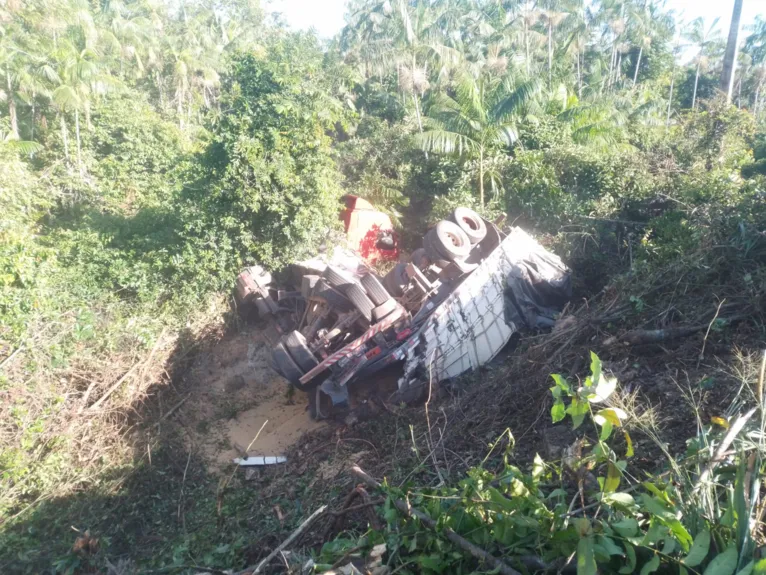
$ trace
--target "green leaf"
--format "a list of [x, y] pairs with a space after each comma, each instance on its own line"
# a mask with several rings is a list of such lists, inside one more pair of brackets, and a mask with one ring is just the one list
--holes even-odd
[[655, 498], [644, 495], [642, 501], [644, 508], [652, 514], [662, 519], [669, 521], [675, 520], [675, 516], [672, 511], [668, 510], [658, 498]]
[[620, 556], [624, 556], [623, 549], [616, 544], [611, 538], [599, 535], [597, 539], [599, 544], [605, 549], [610, 556], [615, 555]]
[[559, 422], [565, 418], [566, 414], [566, 408], [563, 402], [559, 399], [557, 399], [551, 409], [551, 414], [552, 422], [555, 423]]
[[766, 574], [766, 559], [761, 559], [755, 564], [753, 572], [753, 575], [762, 575]]
[[607, 441], [611, 434], [613, 429], [613, 425], [608, 421], [604, 420], [602, 424], [602, 428], [599, 437], [600, 441]]
[[736, 575], [751, 575], [754, 569], [755, 564], [755, 560], [751, 560], [751, 561], [736, 573]]
[[633, 545], [625, 541], [625, 553], [628, 560], [628, 564], [619, 569], [619, 573], [627, 575], [633, 573], [635, 569], [637, 560], [635, 549]]
[[693, 541], [691, 536], [687, 530], [679, 520], [675, 519], [667, 523], [667, 524], [675, 538], [680, 544], [684, 552], [688, 551]]
[[623, 537], [631, 537], [636, 535], [638, 531], [639, 527], [637, 520], [633, 518], [625, 518], [620, 521], [610, 525], [617, 531], [617, 533]]
[[536, 453], [533, 461], [532, 474], [532, 478], [537, 481], [545, 472], [545, 464], [542, 458]]
[[600, 382], [602, 371], [602, 365], [599, 357], [592, 351], [590, 352], [591, 360], [590, 368], [591, 374], [591, 380], [593, 384], [597, 386]]
[[682, 561], [683, 564], [689, 567], [697, 567], [706, 557], [709, 550], [711, 539], [711, 535], [709, 530], [706, 528], [699, 532], [695, 538], [688, 554]]
[[655, 553], [651, 560], [644, 565], [640, 571], [640, 575], [648, 575], [652, 573], [658, 569], [660, 564], [660, 557]]
[[604, 482], [603, 491], [607, 493], [615, 492], [619, 486], [621, 478], [621, 474], [619, 469], [610, 461], [608, 464], [607, 472], [607, 476]]
[[621, 408], [609, 408], [601, 410], [595, 414], [594, 419], [595, 422], [600, 425], [604, 425], [605, 421], [616, 427], [621, 427], [624, 420], [627, 419], [627, 415]]
[[619, 505], [627, 507], [631, 507], [635, 506], [635, 500], [630, 494], [622, 492], [617, 492], [613, 493], [610, 493], [604, 496], [603, 502], [610, 505]]
[[738, 554], [737, 549], [733, 546], [729, 546], [725, 551], [717, 556], [712, 560], [704, 571], [702, 575], [733, 575], [737, 566]]
[[589, 536], [581, 538], [577, 547], [577, 575], [596, 575], [597, 569], [593, 547], [594, 545], [593, 536], [589, 534]]
[[550, 374], [556, 384], [556, 387], [568, 393], [571, 393], [571, 389], [566, 379], [559, 374]]

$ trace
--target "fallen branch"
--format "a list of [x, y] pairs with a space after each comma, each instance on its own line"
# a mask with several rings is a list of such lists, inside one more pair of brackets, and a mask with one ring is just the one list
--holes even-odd
[[627, 332], [620, 336], [611, 337], [604, 341], [604, 346], [611, 346], [619, 344], [632, 345], [639, 345], [663, 342], [664, 341], [686, 337], [694, 334], [706, 328], [708, 324], [701, 324], [693, 326], [653, 330], [635, 330]]
[[119, 378], [117, 382], [110, 387], [94, 404], [87, 408], [87, 411], [92, 412], [111, 396], [111, 394], [119, 388], [122, 384], [133, 372], [141, 363], [136, 362], [122, 377]]
[[[504, 562], [468, 541], [450, 528], [446, 527], [441, 531], [448, 540], [461, 549], [477, 559], [486, 563], [503, 575], [521, 575], [519, 572], [512, 568]], [[407, 517], [415, 517], [428, 528], [437, 531], [437, 526], [436, 521], [424, 513], [409, 506], [406, 502], [397, 499], [393, 501], [394, 505]], [[359, 467], [355, 465], [351, 467], [351, 472], [366, 484], [371, 487], [379, 489], [382, 485], [371, 477]]]
[[237, 573], [237, 575], [247, 575], [245, 574], [256, 575], [262, 572], [262, 569], [275, 557], [288, 546], [318, 517], [327, 509], [327, 505], [324, 505], [319, 508], [302, 523], [275, 549], [254, 568], [251, 567]]

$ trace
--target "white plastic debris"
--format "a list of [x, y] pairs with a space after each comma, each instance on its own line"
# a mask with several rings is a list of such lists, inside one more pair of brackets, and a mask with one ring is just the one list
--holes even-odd
[[241, 466], [258, 466], [278, 464], [287, 462], [287, 458], [283, 456], [253, 456], [245, 458], [237, 458], [233, 459], [233, 462]]

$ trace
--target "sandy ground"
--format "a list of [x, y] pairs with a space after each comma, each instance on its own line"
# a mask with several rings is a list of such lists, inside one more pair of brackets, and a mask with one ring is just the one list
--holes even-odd
[[269, 367], [270, 348], [261, 331], [251, 330], [225, 337], [210, 350], [200, 355], [189, 373], [192, 393], [184, 409], [183, 426], [193, 444], [205, 454], [213, 467], [231, 466], [232, 459], [245, 455], [283, 455], [289, 447], [298, 444], [305, 433], [322, 427], [323, 423], [314, 421], [307, 412], [308, 397], [300, 392], [288, 393], [289, 387], [286, 381]]

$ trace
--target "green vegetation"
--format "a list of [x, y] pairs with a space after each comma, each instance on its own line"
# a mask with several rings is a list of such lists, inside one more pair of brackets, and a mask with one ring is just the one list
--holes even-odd
[[[223, 502], [215, 479], [194, 456], [189, 478], [175, 452], [183, 440], [159, 433], [157, 399], [168, 387], [184, 389], [183, 371], [215, 326], [232, 325], [227, 298], [240, 266], [257, 262], [275, 270], [337, 238], [337, 212], [343, 192], [365, 197], [393, 216], [409, 249], [431, 223], [457, 205], [471, 206], [538, 234], [574, 268], [578, 300], [611, 293], [647, 329], [706, 322], [713, 349], [764, 345], [766, 134], [764, 127], [766, 23], [761, 17], [743, 34], [731, 102], [718, 92], [724, 45], [712, 22], [682, 23], [658, 2], [639, 0], [440, 1], [352, 0], [345, 29], [330, 43], [284, 29], [252, 1], [153, 3], [141, 0], [95, 3], [78, 0], [31, 0], [0, 5], [0, 559], [0, 572], [101, 570], [109, 557], [131, 558], [141, 569], [200, 564], [225, 568], [251, 563], [253, 535], [288, 528], [265, 520], [261, 531], [240, 513], [244, 506], [259, 507], [258, 494], [238, 494]], [[762, 444], [740, 432], [733, 464], [717, 468], [717, 484], [688, 485], [718, 430], [702, 417], [688, 453], [662, 453], [667, 475], [631, 495], [618, 489], [628, 472], [625, 427], [617, 411], [593, 412], [573, 366], [569, 384], [557, 379], [554, 419], [565, 413], [595, 424], [572, 471], [586, 469], [602, 482], [587, 520], [549, 483], [565, 481], [566, 464], [539, 461], [529, 474], [505, 460], [498, 472], [474, 465], [460, 485], [417, 489], [417, 498], [434, 518], [499, 554], [534, 554], [547, 562], [575, 553], [583, 574], [615, 570], [623, 554], [631, 572], [684, 569], [711, 575], [754, 574], [752, 532], [744, 527], [760, 492], [743, 502], [737, 494], [753, 469], [761, 469]], [[476, 564], [394, 513], [387, 505], [388, 528], [366, 537], [365, 550], [383, 537], [403, 571], [469, 572]], [[103, 535], [101, 551], [89, 559], [70, 552], [73, 525]], [[426, 484], [421, 463], [386, 452], [401, 474]], [[289, 522], [298, 523], [304, 510], [297, 498], [280, 499]], [[178, 530], [178, 490], [197, 503]], [[700, 314], [696, 307], [720, 297], [721, 318]], [[331, 563], [348, 548], [338, 540], [321, 555]], [[601, 355], [602, 332], [592, 332], [588, 343]], [[684, 65], [680, 56], [691, 42], [696, 57]], [[311, 500], [311, 482], [304, 478], [297, 491]], [[631, 327], [610, 319], [603, 330]]]

